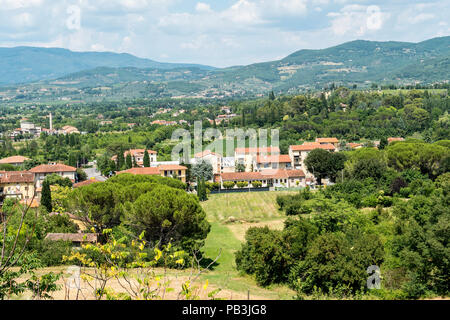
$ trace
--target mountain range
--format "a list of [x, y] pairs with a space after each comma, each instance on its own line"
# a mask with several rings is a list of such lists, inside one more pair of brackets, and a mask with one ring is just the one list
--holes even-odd
[[205, 96], [255, 94], [273, 90], [279, 92], [286, 92], [308, 88], [320, 88], [329, 83], [356, 84], [363, 86], [372, 82], [383, 83], [430, 83], [450, 80], [450, 36], [435, 38], [417, 43], [388, 41], [382, 42], [358, 40], [325, 49], [315, 50], [300, 50], [280, 60], [243, 66], [238, 66], [221, 69], [203, 65], [163, 63], [126, 54], [91, 52], [74, 52], [64, 49], [55, 49], [24, 47], [10, 48], [0, 48], [0, 84], [6, 85], [30, 83], [37, 83], [41, 86], [53, 86], [77, 88], [110, 87], [116, 96], [126, 96], [130, 94], [141, 96]]

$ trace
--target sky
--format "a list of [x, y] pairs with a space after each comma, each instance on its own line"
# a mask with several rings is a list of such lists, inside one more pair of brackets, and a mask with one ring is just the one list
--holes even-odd
[[29, 46], [66, 48], [75, 51], [101, 51], [124, 52], [162, 62], [196, 63], [220, 67], [249, 64], [280, 59], [298, 50], [305, 49], [322, 49], [357, 39], [383, 41], [397, 41], [418, 42], [435, 37], [450, 35], [450, 0], [439, 1], [389, 0], [375, 1], [317, 0], [101, 0], [0, 0], [0, 47]]

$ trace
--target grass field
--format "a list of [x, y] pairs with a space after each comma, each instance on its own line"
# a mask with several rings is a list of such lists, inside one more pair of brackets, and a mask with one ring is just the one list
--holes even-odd
[[[258, 287], [256, 283], [251, 277], [242, 275], [236, 270], [235, 259], [235, 252], [240, 249], [247, 229], [251, 227], [257, 227], [268, 226], [275, 229], [282, 229], [285, 218], [285, 214], [277, 209], [276, 195], [294, 193], [282, 191], [284, 192], [259, 192], [210, 195], [208, 201], [201, 203], [211, 224], [211, 231], [206, 241], [204, 249], [205, 256], [213, 260], [217, 257], [220, 251], [220, 256], [212, 270], [203, 276], [216, 286], [240, 295], [250, 292], [250, 299], [292, 299], [294, 292], [285, 286], [273, 286], [269, 288]], [[234, 217], [233, 222], [229, 222], [230, 217]]]

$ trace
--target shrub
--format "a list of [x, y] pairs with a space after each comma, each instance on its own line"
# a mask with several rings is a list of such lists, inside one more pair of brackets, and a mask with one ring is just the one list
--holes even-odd
[[260, 181], [253, 181], [252, 184], [253, 188], [261, 188], [262, 186], [262, 182]]
[[248, 187], [249, 183], [246, 181], [241, 181], [237, 182], [238, 189], [239, 188], [243, 188]]
[[235, 182], [231, 181], [225, 181], [227, 182], [223, 182], [223, 185], [225, 189], [233, 189], [235, 186]]

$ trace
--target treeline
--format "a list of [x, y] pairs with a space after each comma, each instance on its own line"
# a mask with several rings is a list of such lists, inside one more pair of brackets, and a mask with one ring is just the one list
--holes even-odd
[[[277, 197], [278, 205], [289, 217], [282, 232], [265, 228], [253, 228], [248, 230], [245, 243], [236, 255], [236, 263], [239, 270], [253, 275], [260, 285], [269, 285], [275, 283], [285, 283], [295, 290], [299, 299], [331, 297], [399, 299], [441, 296], [448, 296], [450, 280], [448, 272], [450, 257], [449, 245], [450, 219], [450, 172], [449, 159], [450, 140], [430, 144], [414, 141], [393, 143], [384, 150], [368, 148], [343, 153], [346, 158], [343, 171], [336, 184], [315, 192], [305, 189], [297, 194]], [[381, 288], [373, 290], [367, 287], [368, 267], [381, 271]]]

